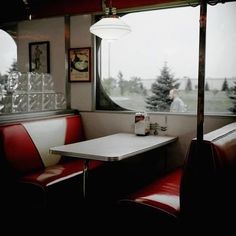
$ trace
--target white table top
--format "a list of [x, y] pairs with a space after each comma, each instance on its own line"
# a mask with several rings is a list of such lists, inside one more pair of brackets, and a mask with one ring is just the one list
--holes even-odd
[[134, 134], [130, 133], [118, 133], [116, 134], [110, 135], [99, 138], [89, 140], [81, 142], [54, 147], [50, 148], [50, 153], [87, 159], [106, 161], [119, 161], [126, 158], [160, 147], [166, 145], [175, 141], [178, 137], [147, 135], [149, 136], [138, 136]]

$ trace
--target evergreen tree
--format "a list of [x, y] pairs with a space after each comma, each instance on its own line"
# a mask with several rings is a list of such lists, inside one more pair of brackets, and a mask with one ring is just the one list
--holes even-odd
[[139, 94], [146, 96], [147, 95], [147, 91], [145, 87], [144, 88], [142, 81], [141, 83], [141, 78], [137, 77], [132, 77], [128, 82], [127, 87], [128, 85], [128, 90], [130, 93], [134, 93]]
[[[3, 88], [4, 82], [4, 76], [2, 76], [1, 72], [0, 75], [0, 94]], [[0, 97], [1, 99], [1, 95]]]
[[17, 68], [17, 61], [14, 59], [10, 67], [6, 73], [5, 74], [1, 74], [0, 72], [0, 92], [6, 82], [8, 77], [11, 72], [19, 70]]
[[123, 74], [120, 70], [118, 73], [118, 84], [120, 89], [120, 93], [123, 97], [125, 90], [125, 86], [126, 88], [125, 84], [126, 84], [124, 79], [123, 78]]
[[234, 82], [235, 86], [232, 88], [232, 92], [228, 95], [231, 100], [232, 98], [233, 106], [234, 107], [229, 108], [230, 111], [234, 113], [236, 113], [236, 82]]
[[205, 84], [205, 91], [209, 91], [210, 89], [209, 90], [209, 85], [207, 81]]
[[185, 89], [187, 91], [192, 91], [192, 82], [190, 78], [188, 78], [187, 81]]
[[14, 60], [11, 65], [11, 66], [8, 71], [7, 73], [9, 74], [14, 71], [17, 71], [18, 69], [17, 65], [17, 61], [15, 60]]
[[161, 75], [157, 77], [156, 81], [152, 84], [151, 89], [152, 95], [146, 98], [146, 102], [147, 104], [146, 108], [151, 111], [169, 111], [171, 102], [168, 95], [169, 95], [169, 91], [174, 88], [178, 88], [180, 83], [176, 83], [177, 79], [174, 79], [173, 75], [171, 74], [169, 69], [165, 63], [164, 67], [161, 70]]
[[226, 78], [225, 78], [224, 82], [223, 82], [221, 91], [228, 91], [229, 89], [228, 83]]
[[116, 84], [117, 82], [115, 78], [109, 77], [111, 78], [103, 79], [102, 81], [102, 85], [106, 93], [110, 95], [112, 90], [116, 88]]

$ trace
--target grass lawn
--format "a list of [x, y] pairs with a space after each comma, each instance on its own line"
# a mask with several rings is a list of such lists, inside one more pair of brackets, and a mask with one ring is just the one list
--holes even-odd
[[[205, 91], [205, 112], [210, 113], [230, 113], [228, 108], [233, 107], [233, 105], [232, 100], [228, 97], [226, 93], [222, 91], [214, 92], [216, 91]], [[128, 94], [130, 95], [125, 94], [124, 96], [117, 96], [112, 98], [112, 100], [121, 106], [127, 109], [131, 110], [142, 111], [146, 110], [145, 96], [144, 98], [143, 96], [136, 94]], [[193, 113], [194, 111], [196, 114], [197, 108], [197, 91], [195, 90], [187, 92], [183, 90], [181, 91], [180, 92], [180, 96], [187, 106], [187, 112]]]

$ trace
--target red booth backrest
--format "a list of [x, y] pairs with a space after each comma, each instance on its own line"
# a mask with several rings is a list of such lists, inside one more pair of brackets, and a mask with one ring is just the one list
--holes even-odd
[[37, 121], [22, 122], [17, 124], [5, 125], [0, 126], [0, 147], [1, 159], [3, 159], [11, 170], [15, 173], [20, 174], [27, 174], [56, 164], [60, 162], [62, 156], [49, 154], [49, 147], [77, 142], [85, 139], [81, 118], [78, 114], [69, 116], [62, 117]]
[[236, 209], [236, 202], [235, 204], [236, 195], [236, 122], [235, 122], [209, 133], [204, 136], [204, 141], [199, 144], [196, 140], [192, 140], [185, 164], [180, 187], [180, 207], [183, 219], [190, 221], [192, 218], [196, 218], [191, 222], [198, 222], [200, 225], [200, 220], [208, 222], [210, 218], [213, 223], [220, 219], [223, 223], [224, 219], [228, 218], [228, 212], [233, 209]]

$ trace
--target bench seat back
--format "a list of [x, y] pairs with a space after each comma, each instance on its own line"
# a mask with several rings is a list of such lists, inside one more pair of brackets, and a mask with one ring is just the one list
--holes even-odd
[[48, 148], [85, 140], [82, 123], [80, 115], [72, 115], [58, 118], [24, 122], [10, 125], [4, 125], [0, 126], [0, 150], [2, 162], [4, 162], [13, 173], [20, 175], [26, 174], [58, 164], [62, 159], [60, 155], [50, 154]]

